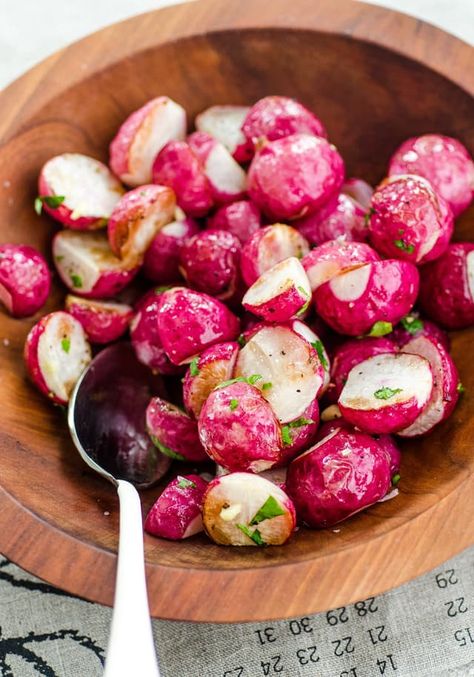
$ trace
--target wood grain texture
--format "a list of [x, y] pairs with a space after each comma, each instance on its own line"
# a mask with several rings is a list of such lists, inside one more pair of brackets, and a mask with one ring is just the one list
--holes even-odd
[[[373, 182], [382, 179], [390, 153], [406, 136], [431, 131], [453, 134], [474, 151], [474, 51], [467, 45], [420, 21], [380, 8], [343, 0], [246, 0], [201, 0], [134, 18], [101, 31], [50, 57], [0, 94], [0, 224], [2, 241], [29, 242], [47, 253], [55, 227], [47, 217], [36, 217], [32, 208], [38, 171], [47, 158], [62, 151], [84, 152], [106, 160], [108, 143], [124, 117], [154, 95], [167, 94], [185, 106], [191, 117], [212, 103], [249, 103], [270, 92], [297, 96], [321, 117], [347, 161], [349, 175], [361, 175]], [[300, 530], [287, 547], [262, 549], [219, 548], [200, 536], [180, 544], [145, 537], [150, 602], [153, 615], [164, 618], [222, 622], [288, 617], [334, 607], [381, 592], [425, 572], [474, 542], [474, 453], [474, 370], [471, 359], [473, 331], [453, 336], [453, 352], [467, 391], [451, 419], [425, 440], [404, 444], [401, 491], [397, 500], [378, 505], [340, 525], [340, 532]], [[118, 503], [113, 489], [86, 468], [69, 441], [62, 411], [52, 408], [26, 381], [21, 356], [24, 337], [35, 320], [15, 321], [2, 314], [0, 318], [0, 458], [0, 550], [20, 565], [52, 583], [91, 600], [112, 604], [118, 528]], [[455, 237], [473, 239], [473, 209], [459, 220]], [[57, 308], [65, 291], [57, 284], [47, 309]], [[156, 489], [143, 492], [144, 512], [158, 494]]]

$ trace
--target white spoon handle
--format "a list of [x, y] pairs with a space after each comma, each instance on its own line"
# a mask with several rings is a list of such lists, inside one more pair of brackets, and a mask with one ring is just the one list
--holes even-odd
[[159, 673], [153, 639], [146, 587], [143, 542], [143, 528], [139, 494], [131, 483], [119, 479], [117, 488], [120, 505], [120, 533], [114, 607], [104, 675], [108, 677], [128, 677], [139, 672], [140, 677], [159, 677]]

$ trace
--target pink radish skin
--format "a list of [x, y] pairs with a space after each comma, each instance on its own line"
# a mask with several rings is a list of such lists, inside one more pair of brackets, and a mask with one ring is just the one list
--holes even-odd
[[91, 360], [91, 349], [81, 324], [67, 312], [57, 311], [44, 316], [30, 331], [25, 342], [24, 357], [27, 370], [33, 382], [41, 392], [57, 404], [66, 405], [73, 389], [80, 376]]
[[223, 144], [204, 132], [197, 131], [190, 135], [187, 140], [189, 145], [198, 158], [212, 189], [215, 202], [219, 204], [231, 202], [242, 199], [246, 192], [246, 185], [247, 181], [245, 172], [235, 160]]
[[[210, 482], [204, 497], [203, 508], [203, 521], [206, 532], [213, 541], [221, 545], [248, 546], [258, 546], [283, 545], [290, 537], [296, 526], [296, 515], [293, 503], [286, 493], [274, 483], [259, 475], [238, 472], [219, 477]], [[269, 505], [275, 510], [275, 516], [263, 519], [262, 508]]]
[[133, 311], [132, 307], [128, 305], [104, 301], [96, 301], [68, 295], [65, 301], [65, 308], [74, 318], [80, 322], [90, 342], [97, 344], [106, 344], [115, 341], [123, 335], [127, 330], [133, 315]]
[[286, 485], [288, 493], [294, 502], [298, 518], [312, 528], [324, 528], [332, 526], [375, 503], [386, 495], [391, 485], [390, 464], [386, 453], [375, 440], [361, 432], [349, 432], [343, 429], [334, 431], [306, 452], [295, 459], [289, 466]]
[[192, 536], [203, 531], [202, 516], [202, 505], [204, 496], [208, 483], [200, 475], [191, 474], [179, 476], [172, 480], [163, 491], [150, 510], [147, 515], [144, 526], [146, 532], [154, 536], [171, 540], [181, 540]]
[[338, 400], [338, 406], [344, 418], [362, 431], [375, 434], [395, 433], [410, 425], [416, 420], [428, 403], [432, 395], [433, 387], [433, 375], [428, 361], [418, 355], [403, 352], [375, 355], [366, 359], [352, 368]]
[[282, 447], [280, 427], [272, 408], [257, 388], [245, 382], [236, 382], [229, 385], [213, 390], [206, 400], [201, 410], [198, 423], [200, 440], [207, 453], [215, 462], [231, 471], [260, 472], [274, 466], [281, 461]]
[[161, 149], [169, 142], [173, 140], [183, 140], [186, 132], [186, 112], [181, 106], [167, 97], [161, 96], [150, 101], [130, 115], [121, 126], [110, 146], [110, 165], [113, 172], [126, 184], [132, 186], [139, 186], [149, 183], [151, 179], [153, 161]]
[[181, 287], [176, 287], [164, 292], [160, 301], [157, 326], [160, 340], [165, 352], [173, 364], [181, 364], [189, 362], [198, 354], [212, 345], [223, 342], [235, 340], [239, 333], [239, 320], [227, 307], [218, 300], [200, 292]]
[[286, 221], [300, 218], [320, 208], [334, 195], [340, 190], [344, 179], [344, 163], [336, 148], [322, 138], [303, 134], [294, 134], [290, 136], [266, 143], [256, 154], [250, 166], [248, 177], [248, 188], [250, 197], [269, 219]]
[[454, 227], [454, 221], [451, 209], [442, 197], [438, 196], [426, 179], [412, 175], [394, 176], [384, 181], [375, 191], [372, 198], [369, 226], [371, 243], [378, 252], [386, 257], [397, 258], [420, 264], [436, 259], [444, 253], [450, 241]]
[[175, 141], [167, 144], [156, 157], [153, 165], [152, 172], [153, 183], [168, 186], [174, 190], [178, 205], [188, 216], [197, 217], [205, 216], [213, 207], [215, 203], [214, 193], [210, 183], [205, 174], [204, 169], [198, 157], [188, 144], [183, 141]]
[[242, 244], [246, 243], [254, 233], [260, 229], [262, 222], [260, 211], [253, 203], [247, 200], [242, 200], [220, 207], [214, 215], [208, 218], [206, 228], [210, 230], [225, 230], [237, 237]]
[[199, 439], [197, 423], [178, 407], [158, 397], [153, 397], [146, 410], [146, 423], [147, 431], [154, 444], [164, 455], [177, 460], [198, 462], [208, 460], [208, 457], [201, 444]]
[[456, 406], [459, 396], [458, 388], [459, 378], [456, 367], [452, 359], [444, 347], [434, 339], [427, 336], [421, 336], [411, 340], [402, 349], [402, 353], [406, 353], [418, 355], [429, 361], [433, 374], [434, 385], [430, 400], [418, 417], [410, 426], [398, 432], [401, 437], [415, 437], [429, 433], [437, 425], [448, 418]]
[[124, 195], [115, 208], [108, 222], [108, 236], [111, 249], [117, 257], [134, 265], [141, 264], [145, 253], [153, 239], [162, 227], [173, 220], [176, 207], [175, 195], [171, 189], [165, 186], [145, 185], [130, 191]]
[[474, 243], [459, 243], [451, 244], [443, 256], [434, 262], [424, 267], [421, 279], [419, 303], [424, 312], [433, 320], [447, 329], [460, 329], [468, 327], [474, 324]]
[[106, 233], [102, 232], [84, 232], [66, 230], [57, 232], [53, 240], [53, 257], [56, 268], [63, 282], [72, 292], [86, 298], [108, 298], [116, 295], [128, 284], [132, 281], [138, 272], [139, 267], [118, 259], [110, 249]]
[[436, 192], [449, 203], [455, 218], [470, 205], [474, 195], [474, 162], [466, 148], [457, 139], [437, 134], [428, 134], [422, 136], [410, 138], [401, 145], [391, 158], [389, 168], [389, 176], [404, 174], [416, 174], [429, 180]]
[[341, 238], [324, 243], [320, 246], [313, 249], [302, 260], [302, 264], [308, 277], [313, 292], [320, 286], [342, 272], [361, 264], [380, 260], [380, 256], [368, 245], [364, 243], [348, 242]]
[[[285, 438], [282, 437], [283, 444], [282, 451], [282, 458], [279, 465], [285, 466], [302, 451], [310, 447], [315, 441], [319, 424], [319, 407], [318, 400], [315, 398], [305, 411], [302, 417], [286, 424]], [[290, 445], [284, 441], [287, 436], [293, 441]]]
[[180, 278], [179, 265], [179, 258], [182, 247], [186, 240], [199, 232], [199, 225], [194, 219], [187, 217], [182, 212], [178, 219], [164, 226], [155, 236], [145, 254], [143, 264], [143, 274], [150, 280], [159, 284], [170, 284]]
[[381, 321], [396, 324], [410, 311], [417, 297], [419, 284], [419, 274], [417, 268], [408, 262], [397, 260], [385, 260], [369, 263], [338, 275], [319, 287], [314, 297], [316, 313], [337, 332], [351, 336], [359, 336], [370, 332], [374, 324]]
[[327, 134], [321, 121], [309, 110], [296, 100], [282, 96], [267, 96], [256, 102], [249, 110], [242, 125], [244, 135], [252, 145], [257, 147], [262, 140], [272, 141], [298, 133], [313, 135], [326, 138]]
[[182, 369], [171, 363], [165, 352], [160, 339], [158, 331], [158, 311], [162, 292], [154, 290], [150, 290], [145, 296], [140, 299], [135, 308], [135, 315], [132, 320], [130, 326], [130, 332], [131, 340], [137, 359], [143, 364], [147, 366], [154, 371], [166, 375], [175, 375], [181, 373]]
[[246, 106], [218, 105], [207, 109], [197, 116], [195, 120], [196, 131], [205, 132], [224, 145], [229, 152], [238, 163], [245, 163], [251, 160], [253, 153], [253, 144], [247, 140], [242, 130], [242, 125], [250, 108]]
[[435, 340], [442, 344], [448, 352], [450, 348], [450, 341], [446, 332], [433, 322], [425, 319], [421, 320], [416, 314], [411, 313], [403, 319], [409, 330], [401, 323], [395, 328], [390, 337], [399, 347], [403, 347], [407, 343], [416, 337], [422, 336], [426, 336]]
[[374, 191], [373, 187], [362, 179], [358, 178], [351, 178], [346, 180], [342, 187], [342, 192], [357, 202], [365, 211], [369, 210], [371, 203], [371, 199]]
[[201, 353], [193, 368], [188, 369], [183, 381], [183, 399], [184, 405], [189, 414], [198, 418], [203, 405], [212, 390], [222, 382], [232, 379], [235, 365], [240, 346], [235, 342], [228, 342], [214, 345]]
[[247, 285], [251, 286], [261, 275], [282, 261], [291, 257], [301, 258], [308, 254], [309, 248], [307, 240], [293, 227], [283, 224], [275, 224], [261, 229], [254, 233], [242, 248], [241, 259], [242, 276]]
[[386, 353], [393, 353], [397, 352], [397, 346], [390, 338], [382, 337], [365, 337], [367, 338], [357, 339], [347, 341], [337, 348], [333, 356], [331, 374], [331, 380], [332, 386], [329, 390], [330, 400], [333, 402], [337, 401], [347, 380], [349, 372], [356, 366], [370, 357]]
[[277, 264], [272, 268], [264, 273], [247, 291], [242, 301], [244, 308], [268, 321], [283, 322], [298, 314], [304, 312], [311, 298], [311, 290], [309, 282], [303, 267], [297, 258], [291, 257]]
[[0, 244], [0, 300], [11, 315], [18, 318], [32, 316], [43, 307], [48, 297], [51, 284], [51, 275], [46, 262], [42, 255], [35, 249], [26, 245], [8, 244]]
[[237, 237], [226, 231], [201, 231], [182, 244], [180, 255], [180, 270], [188, 285], [197, 290], [223, 300], [228, 299], [235, 293], [240, 279], [239, 267], [241, 244]]
[[363, 242], [368, 239], [368, 229], [365, 221], [366, 211], [355, 200], [341, 192], [334, 203], [331, 201], [329, 211], [326, 206], [320, 210], [294, 222], [294, 225], [307, 240], [313, 245], [319, 245], [342, 236], [347, 241], [358, 241]]
[[280, 423], [285, 424], [304, 416], [307, 409], [322, 391], [325, 377], [324, 369], [316, 352], [307, 340], [286, 325], [262, 326], [255, 332], [240, 351], [235, 368], [235, 376], [249, 378], [255, 373], [263, 377], [255, 383], [255, 387], [260, 388], [264, 397], [268, 400]]
[[38, 189], [40, 198], [57, 196], [65, 199], [56, 207], [48, 206], [47, 201], [42, 200], [44, 210], [54, 218], [66, 227], [81, 230], [91, 230], [104, 227], [114, 208], [124, 192], [124, 188], [117, 179], [103, 163], [93, 158], [76, 153], [67, 153], [51, 158], [43, 167], [39, 176]]

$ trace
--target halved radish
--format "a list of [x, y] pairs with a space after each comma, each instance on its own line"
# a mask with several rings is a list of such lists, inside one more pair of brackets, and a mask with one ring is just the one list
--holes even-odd
[[168, 484], [151, 508], [147, 515], [144, 525], [145, 531], [154, 536], [175, 540], [187, 538], [203, 531], [202, 516], [202, 503], [208, 484], [201, 476], [193, 474], [179, 475]]
[[242, 275], [247, 285], [251, 285], [265, 272], [280, 262], [291, 257], [302, 258], [309, 252], [309, 246], [307, 240], [293, 227], [283, 224], [275, 224], [261, 229], [253, 234], [243, 247], [241, 255], [241, 261]]
[[197, 423], [178, 407], [158, 397], [153, 397], [148, 405], [146, 412], [146, 424], [147, 430], [154, 444], [165, 456], [182, 461], [206, 461], [208, 457], [199, 440]]
[[125, 183], [131, 186], [139, 186], [150, 182], [152, 165], [157, 154], [170, 140], [183, 140], [186, 132], [186, 112], [180, 105], [165, 96], [160, 96], [150, 101], [130, 115], [121, 126], [110, 146], [110, 165], [113, 171]]
[[251, 337], [239, 353], [235, 371], [236, 376], [248, 378], [257, 373], [263, 377], [254, 384], [259, 389], [271, 405], [280, 422], [284, 424], [302, 417], [307, 409], [320, 392], [324, 381], [324, 369], [315, 349], [307, 341], [286, 325], [262, 327]]
[[237, 162], [242, 163], [248, 162], [253, 157], [253, 144], [247, 140], [242, 130], [242, 125], [251, 107], [244, 106], [226, 105], [215, 105], [205, 110], [196, 117], [195, 122], [196, 129], [201, 132], [205, 132], [224, 145]]
[[365, 432], [378, 434], [397, 432], [410, 425], [414, 422], [429, 402], [433, 389], [433, 375], [428, 360], [418, 355], [405, 353], [387, 353], [369, 357], [352, 368], [338, 400], [338, 405], [344, 418], [352, 424]]
[[35, 204], [36, 211], [40, 213], [42, 208], [58, 221], [70, 229], [89, 230], [104, 227], [114, 208], [125, 190], [117, 179], [103, 163], [93, 158], [77, 153], [65, 153], [50, 159], [43, 167], [39, 176], [39, 196]]
[[319, 406], [317, 398], [315, 396], [313, 400], [307, 408], [302, 416], [283, 425], [281, 429], [282, 441], [282, 458], [279, 465], [285, 466], [302, 451], [310, 447], [315, 441], [319, 425]]
[[242, 301], [244, 308], [268, 321], [274, 321], [279, 322], [288, 320], [295, 315], [301, 314], [306, 310], [311, 299], [311, 290], [309, 282], [303, 267], [297, 258], [291, 257], [277, 264], [260, 276], [247, 291]]
[[320, 286], [342, 272], [361, 264], [380, 260], [380, 256], [368, 245], [364, 243], [354, 242], [349, 242], [342, 238], [324, 242], [321, 246], [316, 247], [303, 257], [302, 264], [308, 277], [313, 292]]
[[51, 398], [53, 402], [63, 405], [67, 404], [71, 393], [78, 379], [91, 360], [91, 349], [81, 324], [67, 312], [57, 311], [44, 316], [30, 331], [25, 342], [24, 356], [27, 369], [33, 381], [41, 392]]
[[303, 236], [313, 245], [319, 245], [343, 236], [345, 241], [366, 241], [369, 234], [365, 218], [366, 212], [362, 206], [349, 196], [341, 192], [334, 201], [331, 201], [321, 209], [293, 222]]
[[68, 295], [65, 300], [65, 307], [67, 311], [81, 323], [88, 338], [92, 343], [103, 344], [114, 341], [121, 337], [127, 330], [133, 315], [133, 309], [130, 305], [98, 300], [93, 300], [81, 298], [73, 295]]
[[246, 173], [235, 160], [223, 144], [204, 132], [194, 132], [187, 139], [189, 145], [200, 161], [204, 171], [213, 191], [215, 202], [220, 203], [232, 202], [243, 197], [246, 190]]
[[262, 221], [261, 215], [259, 210], [250, 200], [240, 200], [221, 206], [214, 215], [208, 218], [206, 228], [213, 230], [224, 230], [229, 232], [236, 236], [242, 244], [246, 243], [251, 237], [256, 232], [260, 229]]
[[256, 387], [252, 384], [259, 375], [254, 373], [253, 378], [232, 380], [223, 383], [210, 393], [200, 412], [198, 425], [201, 442], [209, 456], [217, 463], [232, 471], [260, 472], [274, 466], [281, 461], [281, 437], [279, 424], [271, 407]]
[[213, 541], [222, 545], [253, 546], [282, 545], [289, 539], [296, 525], [296, 518], [293, 503], [284, 491], [270, 481], [258, 475], [236, 472], [215, 479], [209, 485], [204, 496], [203, 509], [203, 521], [206, 532]]
[[239, 350], [239, 344], [235, 342], [219, 343], [202, 352], [191, 364], [183, 380], [183, 400], [186, 410], [196, 418], [198, 418], [203, 405], [212, 390], [221, 382], [232, 379], [235, 364]]
[[145, 253], [153, 239], [162, 227], [173, 220], [176, 206], [176, 201], [174, 192], [166, 186], [144, 185], [126, 193], [116, 206], [109, 220], [108, 227], [108, 235], [110, 246], [114, 254], [131, 265], [141, 264]]
[[160, 340], [163, 347], [170, 360], [175, 364], [181, 364], [191, 362], [194, 357], [210, 346], [219, 343], [236, 339], [239, 333], [239, 320], [227, 307], [218, 300], [199, 292], [182, 287], [175, 287], [164, 292], [160, 301], [157, 322], [157, 326]]
[[455, 364], [446, 349], [440, 342], [433, 338], [425, 335], [414, 338], [403, 346], [402, 353], [418, 355], [428, 360], [432, 370], [434, 386], [428, 403], [420, 414], [412, 424], [397, 433], [403, 437], [414, 437], [428, 433], [438, 424], [450, 416], [454, 409], [459, 397], [459, 377]]
[[143, 262], [143, 274], [151, 281], [161, 284], [170, 284], [180, 279], [179, 264], [179, 257], [181, 249], [186, 240], [199, 232], [199, 225], [194, 219], [185, 216], [181, 209], [177, 208], [175, 214], [175, 220], [163, 226], [153, 239], [145, 254]]
[[326, 323], [336, 331], [351, 336], [357, 336], [369, 333], [376, 336], [391, 331], [393, 325], [399, 322], [412, 308], [417, 297], [419, 284], [419, 273], [414, 265], [405, 261], [387, 259], [365, 264], [337, 275], [319, 287], [313, 297], [316, 311]]
[[83, 232], [68, 230], [58, 231], [53, 240], [53, 259], [57, 270], [64, 284], [75, 293], [88, 298], [104, 298], [114, 296], [124, 288], [136, 275], [139, 268], [117, 258], [112, 252], [105, 232]]
[[316, 353], [324, 371], [324, 375], [323, 384], [318, 394], [318, 396], [322, 395], [328, 388], [330, 381], [331, 366], [328, 354], [324, 345], [317, 334], [306, 324], [300, 320], [296, 319], [293, 319], [288, 322], [288, 326], [308, 342]]
[[26, 245], [8, 244], [0, 244], [0, 300], [13, 317], [27, 317], [32, 315], [42, 308], [48, 297], [51, 284], [51, 275], [47, 264], [43, 256], [35, 249]]
[[364, 433], [337, 428], [306, 452], [293, 460], [288, 469], [286, 485], [288, 493], [294, 502], [298, 518], [312, 528], [324, 528], [336, 524], [380, 500], [386, 495], [391, 486], [390, 462], [387, 454], [374, 439]]
[[358, 178], [348, 178], [342, 186], [341, 192], [352, 198], [366, 210], [370, 209], [371, 200], [374, 190], [372, 186], [362, 179]]

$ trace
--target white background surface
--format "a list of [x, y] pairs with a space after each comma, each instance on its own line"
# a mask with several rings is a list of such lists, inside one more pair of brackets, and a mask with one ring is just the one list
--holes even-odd
[[[0, 0], [0, 87], [3, 87], [37, 62], [56, 50], [106, 25], [149, 10], [176, 3], [172, 0]], [[435, 24], [473, 44], [474, 40], [474, 0], [373, 0], [373, 4], [377, 4], [409, 13]], [[252, 2], [252, 0], [242, 0], [242, 2]]]

